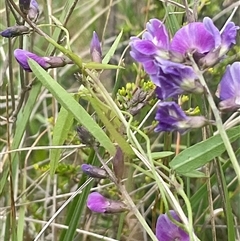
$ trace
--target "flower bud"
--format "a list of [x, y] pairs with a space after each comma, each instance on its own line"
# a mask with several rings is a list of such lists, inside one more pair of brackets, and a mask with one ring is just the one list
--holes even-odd
[[30, 7], [28, 13], [28, 17], [32, 22], [36, 22], [38, 18], [39, 14], [39, 8], [38, 4], [36, 0], [31, 0]]
[[123, 212], [129, 210], [129, 209], [124, 202], [120, 201], [117, 201], [109, 199], [106, 198], [97, 192], [92, 192], [94, 193], [89, 194], [87, 201], [87, 206], [91, 211], [99, 213], [118, 213]]
[[96, 32], [94, 30], [93, 35], [90, 46], [90, 50], [91, 58], [93, 62], [101, 63], [102, 61], [102, 54], [100, 42], [98, 36]]
[[28, 63], [28, 59], [30, 58], [37, 62], [42, 68], [47, 69], [50, 67], [49, 65], [44, 58], [37, 55], [28, 51], [21, 49], [17, 49], [14, 51], [14, 55], [17, 61], [24, 70], [28, 72], [32, 72], [32, 71]]
[[20, 49], [16, 49], [14, 52], [14, 55], [16, 59], [21, 66], [25, 71], [32, 72], [28, 63], [28, 59], [30, 58], [37, 62], [40, 66], [46, 70], [50, 68], [54, 68], [66, 66], [64, 65], [68, 64], [72, 64], [72, 61], [69, 60], [63, 57], [52, 56], [46, 57], [42, 57], [28, 51]]
[[87, 164], [82, 164], [81, 168], [84, 173], [91, 177], [95, 178], [99, 178], [104, 179], [108, 178], [108, 174], [107, 174], [106, 170], [98, 167]]
[[13, 26], [9, 27], [1, 32], [0, 33], [1, 36], [6, 38], [10, 38], [14, 37], [19, 36], [30, 33], [30, 29], [26, 26], [22, 25], [16, 25], [18, 26]]
[[30, 1], [32, 0], [19, 0], [19, 4], [20, 10], [23, 12], [21, 13], [27, 14], [29, 10], [30, 6]]

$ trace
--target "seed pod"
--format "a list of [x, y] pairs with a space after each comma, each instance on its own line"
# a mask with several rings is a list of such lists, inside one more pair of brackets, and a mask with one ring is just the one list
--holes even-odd
[[120, 147], [118, 145], [117, 150], [115, 156], [114, 156], [112, 161], [113, 167], [113, 169], [115, 174], [119, 181], [120, 180], [121, 180], [123, 176], [124, 172], [124, 156], [122, 151]]

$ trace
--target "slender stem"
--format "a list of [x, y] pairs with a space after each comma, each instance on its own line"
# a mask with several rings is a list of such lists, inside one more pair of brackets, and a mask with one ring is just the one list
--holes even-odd
[[195, 62], [192, 56], [189, 55], [190, 60], [191, 58], [192, 64], [192, 65], [198, 77], [200, 82], [205, 89], [205, 91], [207, 99], [212, 111], [215, 118], [217, 128], [222, 139], [225, 147], [230, 159], [233, 166], [233, 168], [237, 176], [239, 184], [240, 182], [240, 168], [236, 157], [230, 142], [223, 125], [220, 115], [210, 91], [207, 85], [202, 73]]

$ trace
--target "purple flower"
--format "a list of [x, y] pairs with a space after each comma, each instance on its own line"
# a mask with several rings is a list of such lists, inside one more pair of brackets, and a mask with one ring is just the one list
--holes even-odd
[[108, 175], [106, 171], [107, 170], [102, 169], [102, 168], [87, 164], [82, 164], [81, 168], [84, 173], [91, 177], [96, 178], [100, 178], [104, 179], [108, 177]]
[[54, 68], [66, 66], [64, 65], [69, 64], [73, 64], [73, 62], [71, 60], [67, 59], [64, 57], [53, 56], [45, 57], [41, 57], [35, 54], [25, 50], [21, 49], [17, 49], [14, 51], [14, 55], [16, 59], [20, 65], [25, 71], [32, 72], [28, 63], [28, 58], [32, 59], [37, 62], [40, 66], [46, 70], [50, 68]]
[[17, 49], [14, 51], [14, 55], [16, 59], [21, 66], [24, 70], [30, 72], [32, 71], [28, 63], [28, 59], [30, 58], [37, 62], [42, 68], [47, 69], [49, 68], [49, 64], [46, 61], [44, 57], [41, 57], [35, 54], [25, 50], [21, 49]]
[[97, 34], [94, 30], [93, 35], [90, 45], [90, 51], [91, 57], [93, 62], [101, 63], [102, 61], [102, 52], [100, 42]]
[[[159, 241], [189, 241], [190, 239], [188, 234], [183, 230], [171, 221], [167, 214], [161, 214], [158, 218], [156, 226], [156, 237], [157, 237]], [[180, 219], [176, 213], [175, 211], [171, 210], [169, 212], [173, 219], [174, 219], [179, 222], [181, 220]]]
[[135, 37], [130, 38], [130, 44], [131, 48], [130, 55], [137, 61], [143, 64], [145, 71], [149, 74], [153, 74], [157, 73], [157, 69], [155, 65], [158, 63], [157, 59], [160, 58], [165, 59], [169, 59], [169, 52], [168, 54], [169, 46], [169, 39], [167, 31], [164, 24], [160, 20], [156, 19], [151, 19], [146, 26], [147, 31], [143, 34], [142, 39]]
[[121, 201], [117, 201], [109, 199], [106, 198], [97, 192], [92, 192], [94, 193], [89, 194], [87, 201], [87, 206], [91, 211], [99, 213], [117, 213], [126, 211], [129, 208]]
[[151, 19], [146, 26], [146, 32], [143, 34], [142, 39], [136, 37], [132, 37], [130, 41], [131, 50], [130, 55], [137, 61], [143, 64], [144, 69], [148, 74], [153, 75], [158, 73], [158, 66], [161, 60], [170, 60], [174, 62], [183, 62], [187, 53], [194, 53], [195, 60], [203, 65], [209, 66], [214, 64], [227, 53], [227, 52], [236, 41], [237, 30], [240, 28], [232, 22], [228, 23], [221, 34], [210, 18], [206, 17], [202, 22], [189, 23], [188, 25], [184, 26], [176, 32], [170, 44], [167, 31], [163, 23], [157, 19]]
[[177, 31], [172, 40], [171, 45], [171, 51], [181, 53], [179, 54], [185, 55], [186, 53], [193, 52], [196, 60], [202, 65], [207, 66], [211, 66], [217, 62], [221, 58], [225, 55], [232, 46], [232, 45], [236, 43], [237, 30], [240, 28], [233, 23], [234, 22], [229, 22], [221, 34], [211, 19], [207, 17], [203, 18], [203, 23], [197, 22], [191, 23], [183, 27]]
[[171, 62], [172, 61], [164, 61], [165, 63], [159, 67], [158, 73], [155, 75], [150, 75], [151, 79], [158, 88], [158, 94], [161, 88], [161, 99], [164, 100], [170, 97], [175, 97], [178, 95], [185, 93], [203, 93], [204, 90], [202, 86], [198, 81], [195, 73], [192, 68], [193, 67], [183, 65], [183, 64]]
[[209, 123], [210, 122], [204, 118], [206, 117], [200, 116], [187, 116], [182, 110], [179, 105], [178, 105], [174, 102], [160, 102], [159, 105], [155, 119], [159, 121], [158, 125], [155, 129], [156, 132], [163, 131], [177, 131], [181, 133], [181, 134], [185, 134], [188, 131], [193, 128], [198, 128], [203, 126]]
[[219, 109], [222, 111], [234, 111], [240, 108], [240, 62], [236, 62], [231, 65], [228, 65], [225, 73], [223, 76], [218, 88], [219, 90], [219, 96], [221, 100], [219, 104]]

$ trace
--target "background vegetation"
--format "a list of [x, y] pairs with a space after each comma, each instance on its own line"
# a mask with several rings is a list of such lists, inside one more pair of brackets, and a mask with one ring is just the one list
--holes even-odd
[[[0, 240], [45, 240], [59, 241], [82, 240], [151, 240], [145, 226], [141, 228], [144, 219], [154, 233], [157, 216], [166, 211], [159, 186], [163, 185], [161, 181], [156, 181], [157, 172], [167, 184], [175, 174], [169, 167], [169, 163], [179, 151], [185, 150], [206, 138], [203, 130], [198, 130], [181, 137], [175, 133], [154, 133], [156, 99], [152, 93], [154, 87], [140, 66], [129, 56], [129, 39], [143, 31], [148, 20], [155, 17], [165, 21], [172, 34], [187, 21], [184, 9], [175, 6], [174, 2], [181, 4], [185, 1], [169, 1], [168, 6], [164, 1], [152, 0], [69, 0], [63, 1], [39, 0], [40, 14], [37, 24], [39, 28], [66, 49], [70, 45], [73, 53], [81, 58], [84, 63], [91, 61], [89, 50], [93, 31], [97, 31], [102, 43], [103, 55], [111, 54], [110, 65], [122, 65], [125, 69], [106, 69], [99, 77], [104, 88], [95, 85], [86, 86], [96, 93], [100, 103], [83, 92], [88, 80], [76, 64], [48, 71], [49, 75], [44, 76], [39, 68], [35, 67], [35, 73], [27, 73], [20, 68], [13, 55], [13, 49], [24, 48], [41, 56], [64, 55], [61, 51], [36, 32], [16, 38], [8, 39], [0, 38], [0, 149]], [[239, 240], [240, 204], [239, 184], [228, 157], [224, 150], [224, 146], [220, 146], [220, 154], [205, 163], [202, 170], [206, 177], [192, 178], [180, 173], [181, 180], [192, 211], [194, 231], [200, 240]], [[122, 195], [111, 180], [92, 180], [82, 173], [80, 166], [84, 163], [90, 163], [101, 166], [94, 149], [81, 143], [76, 131], [79, 122], [85, 126], [88, 122], [84, 113], [77, 107], [69, 102], [67, 92], [71, 94], [91, 116], [95, 123], [100, 127], [96, 135], [102, 135], [101, 130], [105, 130], [111, 142], [98, 148], [99, 153], [105, 161], [112, 157], [111, 149], [116, 142], [122, 147], [125, 157], [124, 186], [142, 216], [142, 220], [132, 212], [110, 215], [93, 213], [86, 208], [86, 198], [91, 191], [96, 190], [113, 199], [121, 199]], [[200, 22], [206, 15], [214, 19], [217, 26], [221, 28], [229, 17], [233, 9], [239, 2], [207, 1], [201, 0], [198, 7], [198, 18]], [[240, 38], [225, 60], [205, 74], [213, 95], [225, 69], [226, 65], [240, 60]], [[136, 86], [140, 86], [150, 97], [145, 106], [132, 119], [122, 111], [130, 112], [129, 104], [133, 97]], [[7, 0], [0, 3], [0, 29], [17, 24], [12, 11], [17, 12], [9, 5], [11, 1]], [[168, 186], [184, 212], [188, 216], [186, 202], [174, 185]], [[197, 152], [190, 152], [195, 162], [206, 157], [204, 149], [196, 149]], [[155, 170], [143, 155], [148, 149], [152, 152]], [[114, 118], [114, 107], [120, 113], [114, 122], [104, 120], [100, 113], [105, 113], [108, 119]], [[237, 136], [232, 145], [239, 161], [239, 140]], [[109, 92], [109, 97], [116, 102], [115, 106], [106, 101], [104, 89]], [[240, 13], [238, 9], [232, 20], [240, 26]], [[68, 31], [70, 38], [57, 26], [60, 22]], [[136, 151], [134, 156], [127, 143], [129, 138]], [[39, 82], [35, 76], [43, 76], [46, 82]], [[205, 148], [220, 144], [218, 142], [204, 145]], [[230, 116], [223, 115], [223, 122]], [[65, 92], [60, 92], [59, 86], [62, 86]], [[134, 127], [140, 129], [142, 133], [135, 131]], [[118, 36], [120, 41], [113, 45]], [[194, 1], [188, 1], [190, 8]], [[109, 52], [112, 45], [115, 52]], [[50, 82], [50, 75], [55, 81]], [[120, 133], [123, 140], [115, 132]], [[96, 127], [89, 123], [90, 128]], [[240, 129], [234, 129], [237, 134]], [[54, 220], [47, 222], [54, 216]]]

